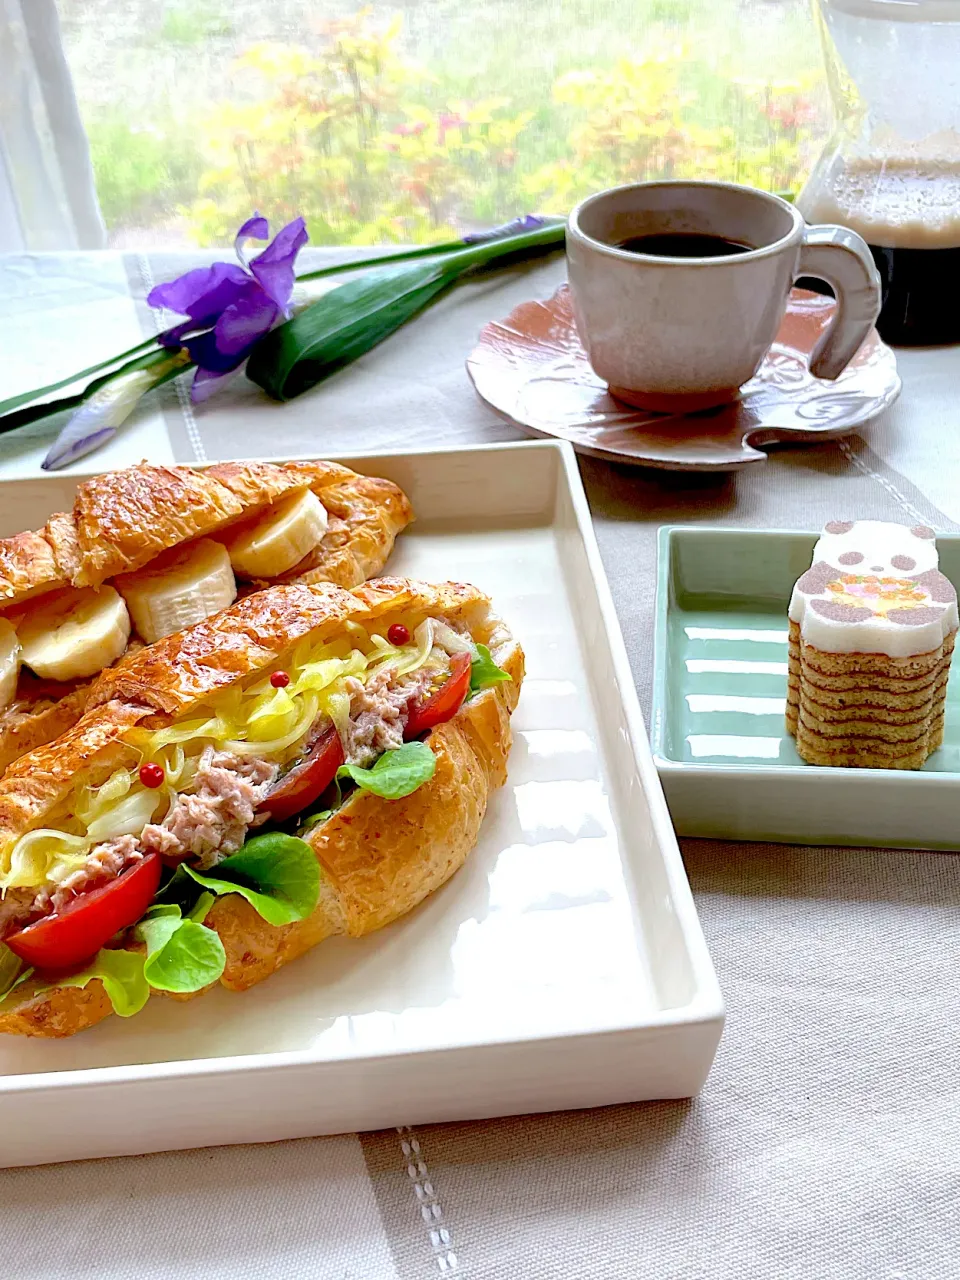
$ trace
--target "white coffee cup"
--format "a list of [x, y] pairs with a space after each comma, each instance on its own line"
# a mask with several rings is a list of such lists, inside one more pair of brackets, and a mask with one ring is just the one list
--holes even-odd
[[[635, 405], [661, 411], [691, 411], [730, 400], [756, 372], [777, 335], [793, 284], [801, 275], [819, 278], [831, 285], [838, 301], [834, 317], [812, 353], [809, 370], [817, 377], [833, 380], [842, 372], [872, 328], [881, 308], [881, 282], [867, 245], [858, 234], [839, 226], [808, 226], [792, 204], [764, 191], [727, 183], [678, 180], [641, 183], [605, 191], [584, 200], [570, 215], [567, 233], [568, 273], [578, 331], [593, 369], [617, 397]], [[678, 234], [717, 237], [747, 248], [727, 256], [675, 257], [625, 250], [621, 243], [641, 236]]]

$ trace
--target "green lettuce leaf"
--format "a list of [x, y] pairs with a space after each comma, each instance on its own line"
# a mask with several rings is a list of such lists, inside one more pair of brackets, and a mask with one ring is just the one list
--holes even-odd
[[[73, 987], [84, 988], [95, 978], [101, 981], [115, 1013], [122, 1017], [131, 1017], [143, 1008], [149, 997], [149, 987], [144, 976], [144, 957], [138, 953], [124, 950], [101, 949], [90, 965], [79, 973], [70, 976], [57, 978], [36, 988], [35, 995], [56, 989]], [[16, 986], [27, 977], [26, 973], [19, 978]]]
[[493, 661], [489, 648], [482, 644], [476, 644], [476, 654], [471, 661], [470, 694], [474, 694], [483, 689], [502, 682], [512, 680], [511, 676]]
[[297, 830], [297, 835], [302, 837], [315, 827], [327, 821], [332, 815], [334, 810], [330, 808], [320, 812], [310, 815], [301, 822]]
[[202, 921], [214, 899], [213, 893], [203, 893], [188, 916], [183, 918], [177, 905], [160, 903], [151, 907], [136, 928], [137, 938], [147, 944], [147, 956], [144, 963], [144, 974], [150, 986], [160, 990], [182, 993], [197, 991], [217, 981], [223, 973], [226, 957], [222, 942], [216, 932], [204, 926]]
[[414, 741], [405, 744], [398, 749], [385, 751], [370, 769], [345, 763], [337, 772], [337, 779], [349, 778], [359, 787], [386, 799], [397, 799], [409, 795], [432, 778], [436, 767], [436, 758], [427, 744], [420, 741]]
[[7, 995], [14, 987], [19, 984], [18, 979], [22, 979], [21, 971], [22, 961], [5, 944], [0, 944], [0, 999]]
[[217, 864], [212, 873], [201, 873], [184, 864], [181, 869], [201, 887], [215, 894], [239, 893], [270, 925], [279, 926], [303, 919], [313, 911], [319, 899], [320, 871], [316, 857], [309, 845], [296, 837], [279, 832], [269, 832], [249, 839], [240, 850]]

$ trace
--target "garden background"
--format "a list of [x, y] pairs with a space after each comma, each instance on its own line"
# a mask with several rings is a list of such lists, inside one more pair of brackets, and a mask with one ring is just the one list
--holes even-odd
[[491, 225], [525, 211], [565, 213], [584, 194], [616, 183], [648, 177], [719, 177], [787, 193], [798, 190], [830, 126], [814, 17], [804, 0], [478, 0], [470, 5], [443, 0], [367, 6], [319, 0], [59, 0], [64, 41], [90, 143], [99, 196], [112, 246], [223, 245], [254, 208], [281, 222], [303, 212], [314, 244], [430, 241]]

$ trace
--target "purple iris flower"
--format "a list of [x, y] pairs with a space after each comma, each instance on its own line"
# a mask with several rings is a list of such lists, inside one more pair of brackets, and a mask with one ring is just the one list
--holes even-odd
[[146, 300], [149, 304], [190, 318], [161, 334], [162, 345], [175, 348], [185, 345], [197, 366], [190, 397], [195, 403], [207, 399], [225, 377], [242, 365], [255, 343], [281, 319], [289, 318], [290, 301], [295, 281], [294, 265], [297, 253], [309, 239], [302, 216], [287, 224], [258, 256], [248, 262], [243, 251], [245, 240], [268, 240], [269, 221], [257, 213], [240, 227], [235, 240], [235, 250], [241, 265], [219, 262], [189, 271], [174, 281], [153, 287]]

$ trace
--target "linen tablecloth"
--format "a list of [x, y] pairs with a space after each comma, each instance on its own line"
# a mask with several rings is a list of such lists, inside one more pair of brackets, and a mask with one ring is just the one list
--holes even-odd
[[[500, 1280], [623, 1276], [676, 1280], [927, 1280], [960, 1277], [959, 857], [940, 854], [683, 841], [686, 866], [728, 1005], [728, 1022], [714, 1069], [699, 1099], [555, 1115], [0, 1171], [0, 1234], [5, 1243], [3, 1274], [23, 1280], [354, 1277], [405, 1280], [447, 1274]], [[776, 528], [814, 528], [835, 516], [920, 521], [944, 531], [960, 528], [960, 349], [900, 351], [904, 396], [883, 419], [840, 442], [773, 454], [768, 463], [732, 477], [639, 472], [584, 459], [581, 467], [642, 703], [650, 711], [656, 527], [678, 521]], [[520, 438], [474, 397], [463, 364], [481, 326], [529, 296], [546, 297], [564, 276], [562, 261], [556, 257], [464, 283], [405, 330], [309, 395], [280, 408], [241, 378], [209, 406], [192, 411], [183, 387], [171, 385], [96, 458], [98, 465], [406, 448]], [[10, 394], [125, 347], [156, 324], [142, 300], [152, 284], [211, 256], [76, 254], [0, 257], [0, 394]], [[31, 441], [0, 438], [0, 475], [34, 472], [51, 434], [41, 427]]]

